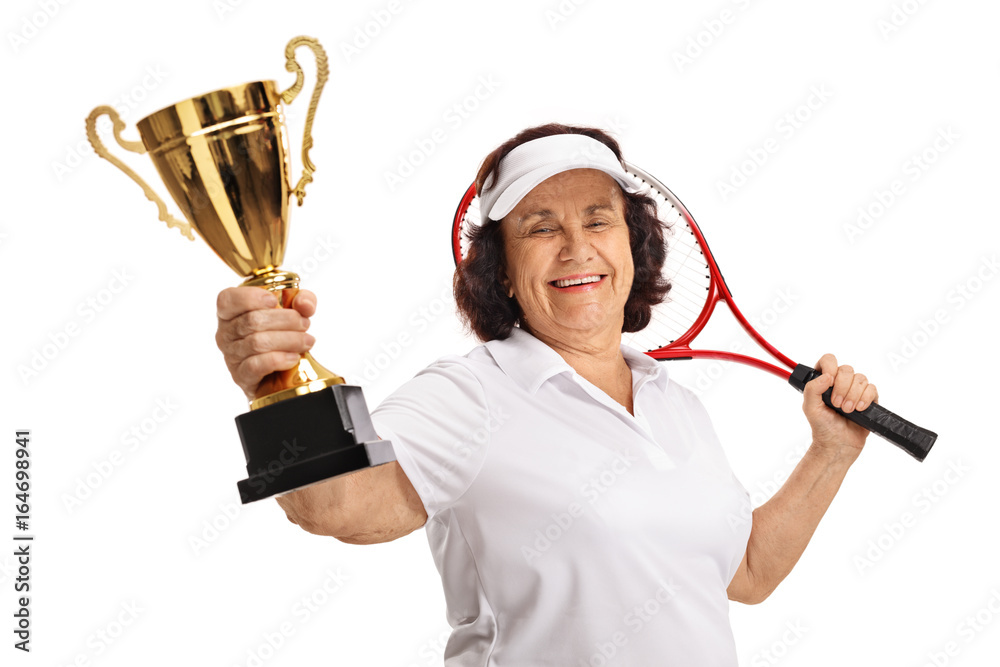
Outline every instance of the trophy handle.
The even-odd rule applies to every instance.
[[[116,166],[141,186],[146,197],[157,205],[159,212],[159,219],[164,222],[170,227],[177,227],[182,234],[191,240],[195,240],[189,222],[178,220],[169,213],[164,202],[137,173],[109,152],[100,139],[96,130],[96,123],[101,116],[107,114],[112,121],[115,139],[119,145],[129,151],[140,154],[146,154],[146,147],[140,142],[128,141],[121,138],[121,132],[126,127],[116,110],[109,106],[104,105],[95,108],[89,115],[86,121],[86,128],[88,140],[97,154]]]
[[[316,166],[311,162],[308,153],[313,144],[311,133],[312,125],[320,95],[329,75],[328,60],[326,52],[315,38],[300,36],[292,39],[285,48],[286,70],[296,74],[296,82],[280,94],[282,101],[289,105],[297,96],[303,87],[304,73],[294,56],[295,49],[303,45],[307,46],[314,52],[317,66],[317,80],[308,109],[302,147],[303,174],[293,190],[300,207],[303,203],[305,192],[305,186],[313,180],[312,175]]]

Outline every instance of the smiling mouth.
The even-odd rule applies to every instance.
[[[592,275],[584,277],[571,279],[563,279],[551,281],[549,284],[557,288],[563,288],[593,283],[598,282],[603,279],[606,275]]]

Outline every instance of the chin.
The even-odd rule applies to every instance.
[[[586,331],[593,331],[595,334],[606,330],[612,328],[620,332],[623,321],[623,316],[616,319],[603,316],[595,316],[591,314],[581,314],[574,317],[565,317],[556,323],[557,327],[569,331],[577,332]]]

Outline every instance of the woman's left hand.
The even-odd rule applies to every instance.
[[[851,462],[858,457],[870,431],[831,410],[823,403],[822,394],[832,386],[832,404],[846,413],[867,408],[872,403],[877,401],[878,395],[875,385],[869,383],[865,375],[855,372],[850,365],[838,365],[836,358],[831,354],[825,354],[815,366],[822,374],[804,386],[803,411],[811,426],[814,446],[824,452],[837,457],[847,457]]]

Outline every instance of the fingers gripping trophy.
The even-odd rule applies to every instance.
[[[256,286],[274,292],[281,307],[289,307],[299,288],[299,275],[279,269],[285,250],[289,220],[289,199],[294,194],[300,207],[315,168],[309,157],[312,125],[321,93],[328,76],[327,54],[316,39],[300,36],[291,40],[285,49],[286,69],[296,74],[296,83],[279,94],[275,81],[255,81],[193,97],[151,114],[136,124],[142,142],[123,140],[124,123],[111,106],[97,106],[86,119],[87,136],[95,151],[131,177],[160,211],[158,218],[193,241],[192,228],[243,281],[242,286]],[[396,460],[390,441],[378,440],[360,387],[346,385],[344,379],[322,366],[307,352],[293,369],[271,373],[260,384],[248,412],[235,418],[250,476],[237,484],[244,505],[336,476]],[[290,185],[291,168],[283,108],[301,93],[305,76],[294,54],[301,45],[313,50],[317,64],[317,79],[307,113],[302,150],[303,174],[293,189]],[[179,220],[170,214],[164,202],[139,175],[107,150],[97,134],[97,120],[106,114],[111,119],[115,141],[125,150],[150,156],[169,193],[187,219]]]

